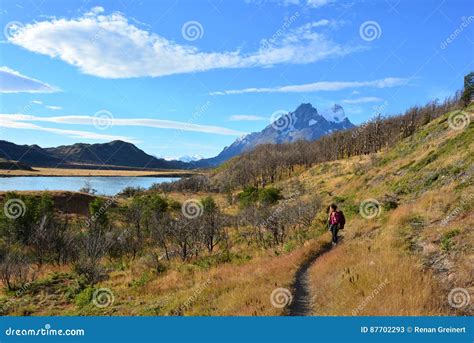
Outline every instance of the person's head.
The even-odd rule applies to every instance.
[[[333,203],[333,204],[330,205],[330,212],[335,212],[337,209],[337,205]]]

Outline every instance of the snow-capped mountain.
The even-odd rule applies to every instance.
[[[179,161],[186,162],[190,162],[197,161],[203,159],[203,156],[197,154],[195,155],[185,155],[178,158]]]
[[[261,144],[276,144],[292,142],[299,140],[315,140],[324,135],[340,130],[348,129],[354,126],[345,115],[344,110],[341,106],[336,104],[329,109],[320,113],[309,102],[301,105],[294,111],[282,115],[261,131],[248,134],[240,137],[229,146],[224,148],[222,152],[215,157],[194,162],[195,166],[202,167],[215,166],[243,152],[248,151]]]
[[[339,123],[343,122],[346,118],[344,110],[341,105],[335,104],[332,107],[320,113],[326,120],[330,122]]]

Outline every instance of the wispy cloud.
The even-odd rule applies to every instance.
[[[160,77],[166,75],[207,71],[215,69],[265,67],[283,63],[306,64],[330,58],[336,58],[360,50],[360,47],[337,43],[315,29],[325,23],[323,19],[318,25],[305,25],[289,30],[272,43],[263,45],[256,51],[245,53],[240,50],[219,52],[203,52],[194,46],[179,44],[160,35],[138,27],[122,14],[117,12],[109,15],[102,14],[103,7],[91,11],[75,19],[54,19],[27,24],[9,38],[9,42],[34,52],[57,58],[77,67],[84,73],[105,78]]]
[[[254,3],[260,5],[264,3],[276,3],[285,6],[294,5],[307,6],[313,8],[317,8],[325,6],[331,3],[335,2],[335,0],[245,0],[246,3]]]
[[[343,102],[347,104],[360,104],[378,102],[382,102],[385,100],[377,97],[359,97],[361,98],[351,99],[344,99]]]
[[[333,0],[307,0],[307,5],[314,8],[317,8],[325,6],[335,1]]]
[[[116,118],[111,120],[111,126],[129,126],[148,127],[164,129],[173,129],[223,135],[240,136],[246,132],[239,131],[223,127],[215,126],[200,125],[191,123],[166,120],[144,118],[122,119]],[[3,125],[3,120],[13,122],[47,122],[60,124],[81,125],[95,125],[97,119],[92,116],[65,116],[43,117],[20,114],[0,114],[0,125]]]
[[[45,107],[51,110],[61,110],[62,108],[63,107],[59,106],[46,105]]]
[[[5,66],[1,66],[0,69],[0,93],[17,93],[21,92],[36,93],[47,93],[54,92],[58,91],[58,89],[46,83],[30,77],[23,75],[19,72]]]
[[[231,116],[230,116],[229,120],[234,121],[258,121],[267,120],[269,119],[261,116],[253,115],[233,115]]]
[[[227,95],[234,94],[257,93],[290,93],[309,92],[332,91],[336,91],[355,88],[387,88],[406,85],[409,83],[409,79],[401,78],[395,78],[391,77],[372,81],[327,81],[296,85],[290,85],[278,87],[250,88],[212,92],[209,95]]]
[[[0,124],[1,127],[16,129],[21,129],[41,131],[48,132],[73,138],[93,140],[101,140],[105,141],[120,140],[126,141],[132,143],[137,143],[141,142],[126,136],[112,135],[87,131],[73,130],[69,130],[54,128],[50,128],[26,122],[6,119],[3,116],[5,115],[0,115],[1,119]]]

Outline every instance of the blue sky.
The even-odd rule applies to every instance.
[[[198,154],[207,157],[214,156],[242,134],[260,130],[268,124],[273,112],[294,110],[301,102],[310,102],[321,112],[336,103],[343,105],[347,117],[356,124],[369,119],[378,111],[388,115],[401,112],[410,106],[449,96],[462,87],[463,76],[474,69],[474,14],[469,0],[439,1],[342,1],[338,0],[156,1],[123,0],[119,1],[51,1],[8,1],[1,2],[0,25],[4,28],[0,50],[0,138],[20,144],[37,144],[44,147],[81,142],[93,143],[121,139],[130,141],[149,153],[167,158]]]

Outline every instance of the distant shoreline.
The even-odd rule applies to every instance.
[[[194,172],[177,170],[167,171],[156,171],[124,170],[104,170],[82,169],[44,168],[36,168],[33,170],[0,170],[0,178],[5,177],[154,177],[158,178],[173,177],[188,177],[199,173]]]

